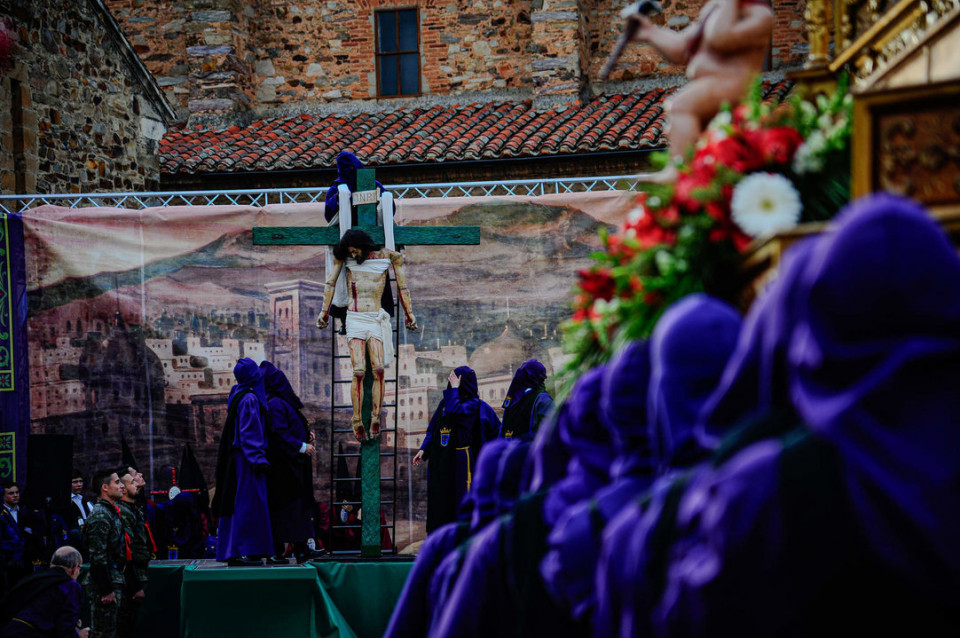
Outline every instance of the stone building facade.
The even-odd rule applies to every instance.
[[[631,46],[607,84],[598,84],[597,75],[623,27],[619,14],[627,0],[444,0],[360,0],[318,3],[311,0],[270,0],[254,3],[232,0],[186,0],[173,6],[161,0],[105,0],[139,54],[182,116],[196,118],[212,114],[294,112],[330,106],[342,110],[345,102],[370,108],[398,106],[438,96],[526,99],[544,107],[587,99],[593,95],[621,91],[633,81],[674,82],[683,69],[666,63],[648,46]],[[413,97],[378,99],[376,26],[380,12],[392,9],[414,9],[416,17],[419,92]],[[774,71],[801,67],[808,49],[802,27],[805,0],[776,0],[776,24],[769,68]],[[702,0],[663,0],[664,14],[656,20],[680,29],[697,16]]]
[[[0,73],[0,191],[5,194],[156,190],[159,183],[158,143],[176,115],[153,78],[140,61],[101,0],[0,0],[0,18],[16,36],[16,42]]]

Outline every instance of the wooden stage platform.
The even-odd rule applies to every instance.
[[[138,633],[141,638],[215,638],[226,635],[233,638],[273,636],[279,638],[369,638],[382,636],[413,562],[412,557],[387,556],[376,559],[367,559],[335,556],[322,558],[303,565],[248,567],[229,567],[213,560],[155,561],[150,564],[147,597],[141,612]]]

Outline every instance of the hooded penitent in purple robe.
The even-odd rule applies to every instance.
[[[707,453],[693,433],[702,408],[715,389],[735,347],[741,326],[741,315],[728,304],[704,294],[692,294],[672,305],[657,323],[651,338],[651,362],[652,368],[648,401],[648,421],[654,440],[655,451],[660,461],[661,474],[674,468],[688,467],[706,458]]]
[[[329,222],[339,211],[339,197],[338,186],[345,183],[353,194],[357,189],[357,171],[365,167],[351,151],[341,151],[337,156],[336,161],[338,176],[326,193],[325,200],[325,219]],[[380,182],[376,181],[377,189],[382,192],[384,188]],[[352,220],[354,226],[357,220]]]
[[[679,536],[670,558],[665,592],[652,618],[662,635],[957,635],[960,630],[960,512],[957,502],[960,483],[960,311],[960,261],[948,240],[918,205],[893,195],[877,195],[859,200],[839,218],[836,232],[818,242],[797,285],[801,314],[789,346],[791,397],[805,425],[784,438],[753,444],[717,470],[693,484],[681,502],[677,517]]]
[[[262,556],[274,553],[267,499],[266,474],[270,468],[266,454],[265,423],[269,417],[261,373],[256,363],[248,358],[241,358],[233,369],[237,384],[232,388],[228,402],[228,416],[221,439],[216,472],[217,486],[212,507],[219,520],[217,548],[217,560],[222,561],[242,556]]]
[[[756,300],[744,322],[736,348],[727,365],[718,386],[703,408],[695,431],[700,444],[714,451],[733,428],[743,425],[745,421],[759,421],[774,413],[779,413],[778,421],[794,421],[795,411],[788,397],[787,378],[787,349],[799,316],[798,287],[797,282],[807,265],[818,238],[809,238],[790,247],[781,260],[778,274],[769,288]],[[753,428],[752,438],[759,438],[766,434],[779,435]]]
[[[606,523],[629,502],[645,492],[655,477],[656,463],[652,455],[646,417],[646,399],[649,382],[650,362],[648,342],[629,343],[607,365],[601,386],[599,409],[603,426],[608,428],[617,455],[610,467],[608,483],[591,496],[568,508],[555,525],[548,538],[550,548],[541,565],[541,571],[550,592],[577,620],[590,615],[597,601],[594,586],[594,575],[600,548],[600,535]]]
[[[429,592],[432,608],[431,625],[435,624],[443,613],[461,569],[466,552],[473,537],[499,515],[497,508],[497,499],[499,471],[505,456],[513,446],[507,439],[498,439],[484,446],[478,465],[475,484],[471,492],[473,504],[467,538],[443,558],[430,578]],[[522,464],[516,464],[518,471]]]
[[[476,373],[465,365],[453,370],[460,380],[458,389],[449,387],[444,391],[443,399],[432,417],[420,449],[424,451],[423,459],[428,461],[428,502],[427,529],[428,533],[454,519],[457,509],[470,488],[474,468],[483,442],[494,440],[498,435],[500,422],[492,408],[479,397]]]
[[[655,328],[651,340],[651,376],[646,408],[654,461],[661,475],[672,475],[703,460],[707,454],[694,435],[694,427],[703,406],[717,385],[734,349],[741,326],[741,316],[726,303],[703,294],[693,294],[670,306]],[[620,514],[631,522],[626,524],[619,518],[614,519],[604,535],[604,545],[595,575],[600,603],[594,619],[594,635],[611,635],[621,622],[621,616],[636,614],[635,591],[646,592],[649,586],[645,581],[647,554],[632,545],[637,518],[642,517],[647,504],[634,499]],[[659,497],[667,487],[661,483],[655,492]]]
[[[272,470],[267,482],[269,504],[271,512],[272,534],[276,543],[304,543],[313,536],[313,528],[310,515],[314,505],[312,459],[300,452],[308,440],[309,433],[306,420],[300,411],[303,404],[292,388],[286,376],[269,361],[264,361],[259,365],[263,375],[271,418],[270,428],[267,434],[268,454]],[[307,549],[304,545],[295,549],[301,553]]]
[[[546,536],[555,518],[567,506],[595,490],[611,459],[609,433],[599,425],[599,419],[589,407],[598,405],[604,369],[602,365],[582,375],[575,385],[567,402],[556,411],[555,418],[539,430],[530,451],[524,484],[539,487],[538,491],[518,499],[510,515],[502,517],[476,535],[470,544],[459,576],[441,615],[430,631],[433,636],[499,636],[540,634],[554,636],[577,635],[581,630],[548,595],[538,567],[547,549]],[[568,472],[573,472],[577,480],[562,479],[553,485],[549,481],[559,474],[556,459],[569,455]]]
[[[489,444],[482,449],[480,465],[477,469],[477,483],[467,496],[470,506],[461,508],[458,520],[438,528],[426,538],[418,554],[393,613],[384,637],[426,636],[436,607],[436,600],[431,594],[431,581],[441,561],[472,535],[479,531],[496,516],[504,512],[516,499],[521,469],[529,444]]]

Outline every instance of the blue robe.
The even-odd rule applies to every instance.
[[[267,496],[266,471],[269,466],[266,455],[265,429],[261,416],[261,402],[252,392],[240,396],[238,401],[234,442],[230,451],[236,472],[236,491],[233,514],[219,517],[217,560],[222,561],[241,556],[254,556],[271,555],[274,550]]]
[[[425,453],[424,459],[430,462],[428,469],[428,533],[453,519],[457,508],[470,488],[480,450],[484,442],[496,439],[499,434],[500,422],[492,408],[478,396],[476,375],[470,368],[464,366],[454,369],[460,378],[460,387],[444,389],[443,399],[432,417],[420,449]]]

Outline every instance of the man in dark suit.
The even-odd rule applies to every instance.
[[[63,506],[63,512],[62,516],[69,530],[69,543],[77,547],[82,546],[82,528],[93,509],[93,502],[89,500],[84,493],[84,479],[82,473],[75,469],[72,474],[71,489],[71,500]]]
[[[84,481],[82,473],[78,470],[73,470],[71,485],[71,501],[68,509],[69,515],[66,520],[71,529],[80,529],[93,509],[93,503],[84,496]]]
[[[20,499],[20,488],[16,482],[5,481],[0,486],[3,490],[3,502],[0,506],[0,596],[4,593],[19,580],[28,573],[26,554],[26,533],[29,531],[24,529],[24,521],[19,503]]]

